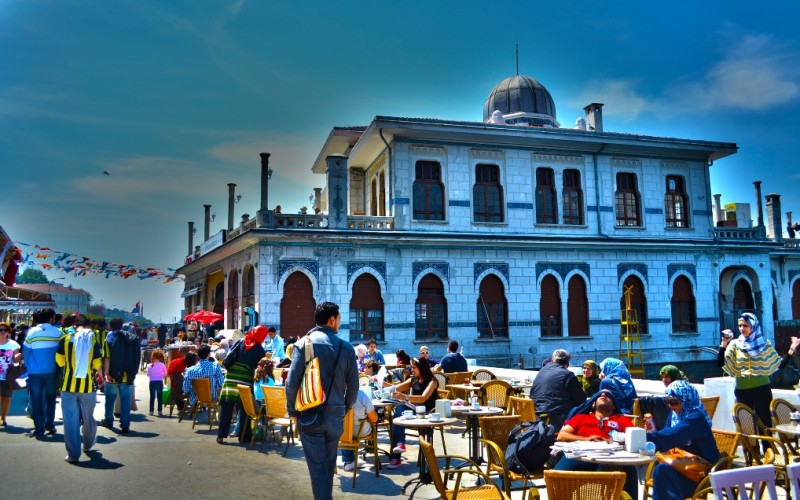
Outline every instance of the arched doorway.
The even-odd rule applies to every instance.
[[[282,300],[280,306],[280,334],[282,338],[295,337],[299,339],[315,326],[314,316],[316,305],[313,295],[313,285],[307,276],[301,272],[294,272],[287,279],[284,284]]]

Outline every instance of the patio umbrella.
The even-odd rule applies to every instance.
[[[213,323],[224,319],[224,315],[215,312],[202,310],[188,315],[184,317],[184,320],[193,321],[197,321],[205,324],[209,323]]]

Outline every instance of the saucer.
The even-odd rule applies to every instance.
[[[430,422],[440,422],[444,419],[440,418],[436,419],[432,418],[429,418]]]

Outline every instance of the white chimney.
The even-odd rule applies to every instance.
[[[587,128],[590,131],[599,132],[603,132],[603,126],[602,111],[603,103],[592,103],[583,108],[586,114]]]

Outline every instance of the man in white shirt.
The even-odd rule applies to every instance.
[[[264,343],[264,348],[267,353],[272,352],[272,356],[271,360],[276,364],[286,357],[285,352],[285,344],[283,339],[278,335],[275,327],[271,325],[268,329],[268,335]]]

